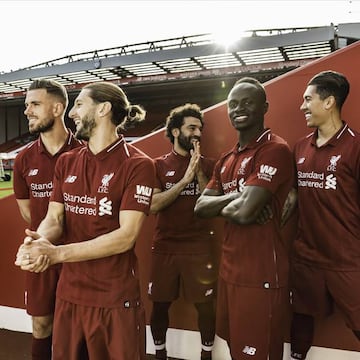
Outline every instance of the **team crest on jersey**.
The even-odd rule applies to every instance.
[[[244,175],[245,173],[245,169],[247,165],[251,159],[253,157],[246,157],[246,159],[245,157],[241,163],[240,167],[238,171],[238,174]]]
[[[327,168],[328,172],[329,171],[335,172],[336,170],[337,164],[341,157],[341,155],[333,155],[330,159],[330,163]]]
[[[28,174],[29,178],[31,176],[36,176],[37,175],[39,170],[37,169],[30,169]]]
[[[101,184],[98,189],[98,193],[108,193],[109,191],[109,183],[112,178],[114,175],[114,173],[109,173],[111,174],[105,174],[102,179],[101,182]]]

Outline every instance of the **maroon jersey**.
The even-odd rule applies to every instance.
[[[65,154],[59,158],[55,169],[54,186],[51,201],[59,202],[64,204],[66,229],[65,240],[66,244],[90,240],[119,228],[119,211],[124,210],[135,210],[148,214],[152,195],[155,174],[153,161],[149,157],[133,146],[126,143],[122,137],[99,153],[95,155],[86,147]],[[105,307],[117,307],[139,298],[138,280],[136,275],[137,267],[137,261],[133,248],[127,252],[103,258],[80,262],[64,263],[58,286],[57,296],[66,301],[86,306]]]
[[[46,149],[43,144],[40,137],[35,141],[32,142],[16,156],[14,164],[14,174],[13,172],[14,190],[16,199],[30,199],[31,229],[35,231],[46,214],[51,193],[53,186],[53,179],[55,164],[59,156],[63,153],[72,149],[83,145],[82,142],[75,139],[69,129],[69,135],[67,140],[63,146],[55,155],[51,155]]]
[[[360,270],[360,155],[360,134],[349,128],[345,123],[343,128],[322,147],[316,147],[316,132],[298,141],[294,148],[297,171],[299,210],[299,234],[294,244],[294,255],[298,260],[332,270]]]
[[[229,152],[222,156],[216,164],[213,176],[207,187],[223,194],[234,192],[242,192],[245,186],[259,186],[267,189],[272,193],[271,206],[273,214],[273,219],[264,225],[255,224],[241,225],[226,221],[222,250],[222,257],[220,267],[220,274],[227,282],[245,286],[271,288],[288,285],[288,260],[287,247],[280,236],[280,221],[283,204],[293,183],[294,175],[292,155],[288,145],[284,140],[267,129],[257,138],[240,151],[238,144]]]
[[[211,228],[211,221],[207,219],[201,219],[194,214],[194,209],[196,201],[200,195],[200,189],[195,177],[194,180],[186,186],[176,200],[157,214],[157,219],[153,246],[155,251],[165,253],[192,253],[203,253],[208,251],[211,244],[209,240],[213,232]],[[190,156],[182,156],[177,154],[174,150],[170,153],[155,159],[156,171],[156,181],[155,188],[165,191],[171,188],[183,178],[189,164]],[[207,158],[201,157],[200,163],[204,173],[209,179],[212,173],[215,161]]]

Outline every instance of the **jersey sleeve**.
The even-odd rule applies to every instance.
[[[163,185],[161,180],[162,172],[162,163],[161,159],[155,159],[154,162],[155,170],[154,187],[155,188],[163,190]]]
[[[222,164],[223,163],[221,159],[216,162],[210,179],[206,187],[206,189],[213,190],[217,191],[217,192],[222,194],[223,192],[220,176],[221,172]]]
[[[64,168],[63,163],[64,154],[61,154],[56,163],[54,172],[53,181],[53,189],[51,194],[50,201],[58,202],[63,204],[64,200],[61,185],[63,182],[63,172]]]
[[[208,179],[210,179],[213,173],[214,168],[216,163],[216,160],[211,158],[206,158],[204,161],[204,165],[203,170]]]
[[[155,181],[155,166],[152,159],[145,157],[132,160],[132,164],[129,167],[128,179],[126,189],[125,187],[121,203],[120,210],[134,210],[141,211],[148,215],[152,198]]]
[[[24,175],[23,165],[23,157],[18,155],[15,159],[14,163],[13,172],[13,186],[14,192],[16,199],[29,199],[30,197],[29,189]]]
[[[253,171],[246,181],[246,186],[259,186],[268,189],[271,193],[275,193],[280,185],[291,180],[291,184],[293,183],[294,171],[293,157],[291,152],[287,145],[283,144],[273,144],[270,146],[266,146],[257,153]]]

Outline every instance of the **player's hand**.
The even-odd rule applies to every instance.
[[[263,225],[270,221],[273,217],[273,213],[270,205],[266,205],[261,211],[256,220],[257,223],[261,225]]]
[[[37,233],[28,229],[24,232],[27,234],[22,245],[19,248],[16,256],[15,265],[20,267],[23,271],[24,270],[35,272],[41,272],[46,270],[53,263],[52,256],[54,253],[55,246],[50,243],[47,239],[43,238]]]

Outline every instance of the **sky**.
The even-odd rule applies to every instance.
[[[30,1],[6,1],[0,0],[0,12],[1,16],[0,27],[2,35],[1,39],[0,72],[7,72],[34,65],[73,54],[138,43],[191,35],[210,33],[231,37],[246,30],[271,29],[295,27],[320,26],[343,23],[360,22],[360,0],[307,0],[299,1],[291,0],[271,1],[219,0],[221,1],[191,0],[181,1],[171,0],[151,1],[96,0]]]

